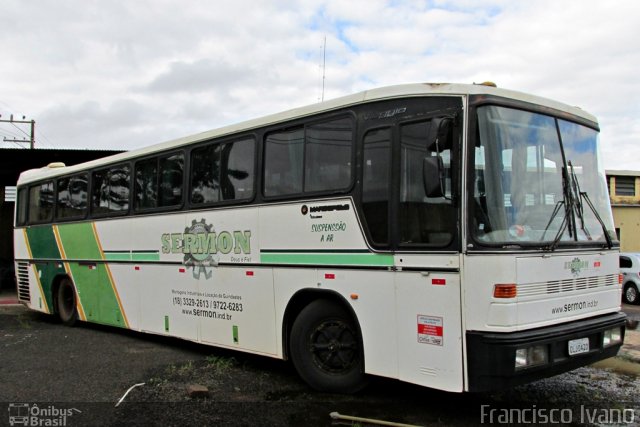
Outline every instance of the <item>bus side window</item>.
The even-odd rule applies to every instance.
[[[48,222],[53,219],[54,196],[53,185],[53,181],[49,181],[29,188],[29,223],[39,223]]]
[[[191,153],[191,188],[190,203],[195,204],[211,203],[220,201],[220,184],[219,180],[220,160],[220,144],[209,144],[207,146],[195,149]]]
[[[334,120],[311,124],[299,129],[276,132],[267,135],[265,142],[264,196],[279,196],[326,191],[337,191],[347,189],[351,182],[353,143],[353,127],[351,118],[343,118]]]
[[[368,229],[374,243],[384,245],[389,243],[389,182],[391,171],[391,130],[387,128],[373,131],[366,134],[364,140],[363,167],[362,194],[362,206]]]
[[[182,202],[184,167],[184,155],[180,153],[163,156],[155,157],[136,162],[135,169],[135,185],[134,206],[135,210],[142,210],[163,207],[179,206]]]
[[[118,212],[127,211],[129,207],[130,170],[129,166],[123,165],[110,169],[109,180],[109,210]]]
[[[456,216],[451,200],[451,151],[449,147],[440,146],[436,148],[435,146],[427,147],[427,138],[430,133],[432,121],[423,121],[402,126],[400,131],[401,143],[401,179],[399,212],[400,244],[423,244],[437,246],[445,246],[449,244],[454,236]],[[423,168],[433,164],[422,162],[426,158],[432,158],[441,157],[445,173],[443,186],[444,194],[440,197],[430,197],[426,195],[423,178]]]
[[[302,128],[291,131],[278,132],[267,135],[265,144],[264,177],[264,196],[279,196],[297,194],[301,193],[303,188],[303,165],[304,143],[304,130]]]
[[[336,120],[311,125],[306,128],[305,137],[305,192],[326,191],[345,189],[351,184],[351,165],[353,142],[352,120],[348,118]]]
[[[158,194],[157,179],[157,158],[153,158],[137,162],[135,166],[135,196],[134,201],[136,210],[152,208],[157,207]]]
[[[16,225],[20,226],[26,224],[27,220],[27,214],[28,200],[29,202],[28,195],[28,188],[20,188],[17,193],[17,212]]]
[[[103,214],[120,212],[124,212],[128,210],[129,206],[130,168],[128,165],[119,165],[110,168],[92,172],[92,202],[91,209],[93,214]]]
[[[182,200],[184,167],[184,155],[181,153],[165,157],[161,157],[159,162],[160,164],[159,170],[160,174],[159,195],[158,205],[161,207],[175,206],[181,204]]]
[[[56,219],[80,218],[85,215],[87,207],[87,174],[83,174],[59,179],[57,182],[57,200]]]
[[[225,144],[221,152],[220,173],[220,183],[223,200],[235,200],[248,199],[252,197],[255,177],[254,171],[255,159],[255,142],[252,138]]]
[[[191,193],[190,200],[192,204],[213,203],[221,201],[227,201],[247,199],[252,197],[255,177],[254,170],[255,166],[255,141],[253,137],[225,143],[215,143],[193,150],[191,156]]]

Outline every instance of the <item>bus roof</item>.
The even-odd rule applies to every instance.
[[[95,167],[105,164],[111,164],[154,153],[169,150],[198,142],[274,124],[319,113],[331,111],[367,102],[414,96],[437,95],[490,95],[517,100],[547,107],[566,112],[596,123],[596,118],[582,109],[545,98],[510,90],[498,88],[487,84],[418,83],[377,88],[338,98],[254,119],[153,145],[140,149],[114,155],[68,167],[61,167],[57,165],[48,166],[23,172],[18,181],[18,185],[52,176],[62,175]]]

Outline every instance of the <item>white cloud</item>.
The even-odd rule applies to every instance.
[[[472,0],[415,2],[366,0],[345,1],[333,0],[208,2],[203,0],[80,1],[68,0],[30,2],[5,0],[0,18],[0,48],[4,59],[0,74],[0,114],[23,114],[37,121],[37,128],[48,137],[39,142],[60,147],[134,148],[318,101],[321,94],[322,37],[327,36],[326,99],[381,85],[421,81],[445,81],[468,82],[494,80],[499,86],[537,94],[582,107],[600,117],[606,168],[639,169],[640,85],[636,77],[640,59],[639,39],[640,3],[632,0],[612,2],[589,0],[539,1]]]

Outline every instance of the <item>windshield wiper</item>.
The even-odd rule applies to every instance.
[[[557,247],[566,229],[569,228],[569,237],[573,237],[577,241],[577,233],[576,216],[580,223],[580,228],[587,238],[592,241],[591,235],[585,223],[583,199],[591,211],[602,228],[607,245],[610,250],[614,246],[611,238],[601,217],[586,192],[582,192],[572,162],[568,160],[568,168],[563,168],[562,178],[563,180],[563,192],[566,199],[557,202],[555,207],[542,235],[541,240],[544,240],[545,235],[563,205],[565,208],[565,214],[561,224],[552,242],[543,248],[550,251],[554,251]]]
[[[570,169],[572,184],[572,194],[574,201],[573,205],[577,216],[579,217],[581,224],[581,228],[589,240],[592,240],[591,236],[585,225],[584,216],[584,210],[582,202],[582,199],[584,199],[596,218],[602,229],[607,245],[610,250],[613,246],[613,243],[605,224],[586,192],[582,192],[573,166],[570,160],[568,163]]]
[[[570,183],[571,189],[570,188],[573,203],[572,204],[573,210],[580,221],[580,228],[584,233],[588,240],[592,240],[591,236],[588,230],[585,225],[584,215],[584,211],[579,183],[573,166],[571,161],[568,161],[569,170],[571,179]]]
[[[561,176],[564,199],[557,202],[540,240],[542,241],[553,221],[563,206],[564,208],[564,216],[557,232],[553,240],[549,245],[543,246],[543,249],[550,251],[554,251],[557,247],[565,231],[569,228],[569,237],[573,237],[573,231],[575,228],[575,220],[572,213],[573,209],[573,198],[569,176],[567,169],[563,166]]]
[[[564,204],[564,200],[559,200],[556,204],[549,220],[546,226],[540,239],[540,241],[543,241],[545,237],[546,233],[560,210],[560,209]],[[566,214],[565,216],[565,221],[566,219]]]
[[[557,247],[569,223],[568,219],[570,218],[568,213],[565,208],[565,215],[563,218],[557,233],[556,234],[553,241],[543,249],[550,251],[554,251]],[[550,225],[558,211],[559,211],[561,206],[565,204],[564,201],[559,201],[556,205],[554,212],[545,230],[546,234],[547,229]],[[543,235],[544,238],[544,232]]]

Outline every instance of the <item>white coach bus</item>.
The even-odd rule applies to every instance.
[[[28,308],[59,316],[65,325],[80,321],[102,323],[291,361],[303,379],[317,390],[352,393],[364,386],[368,373],[448,391],[479,391],[514,385],[563,372],[615,355],[623,343],[625,316],[620,312],[619,243],[615,235],[595,117],[576,107],[488,85],[416,84],[381,88],[70,167],[58,163],[22,173],[18,183],[14,240],[19,298]]]

